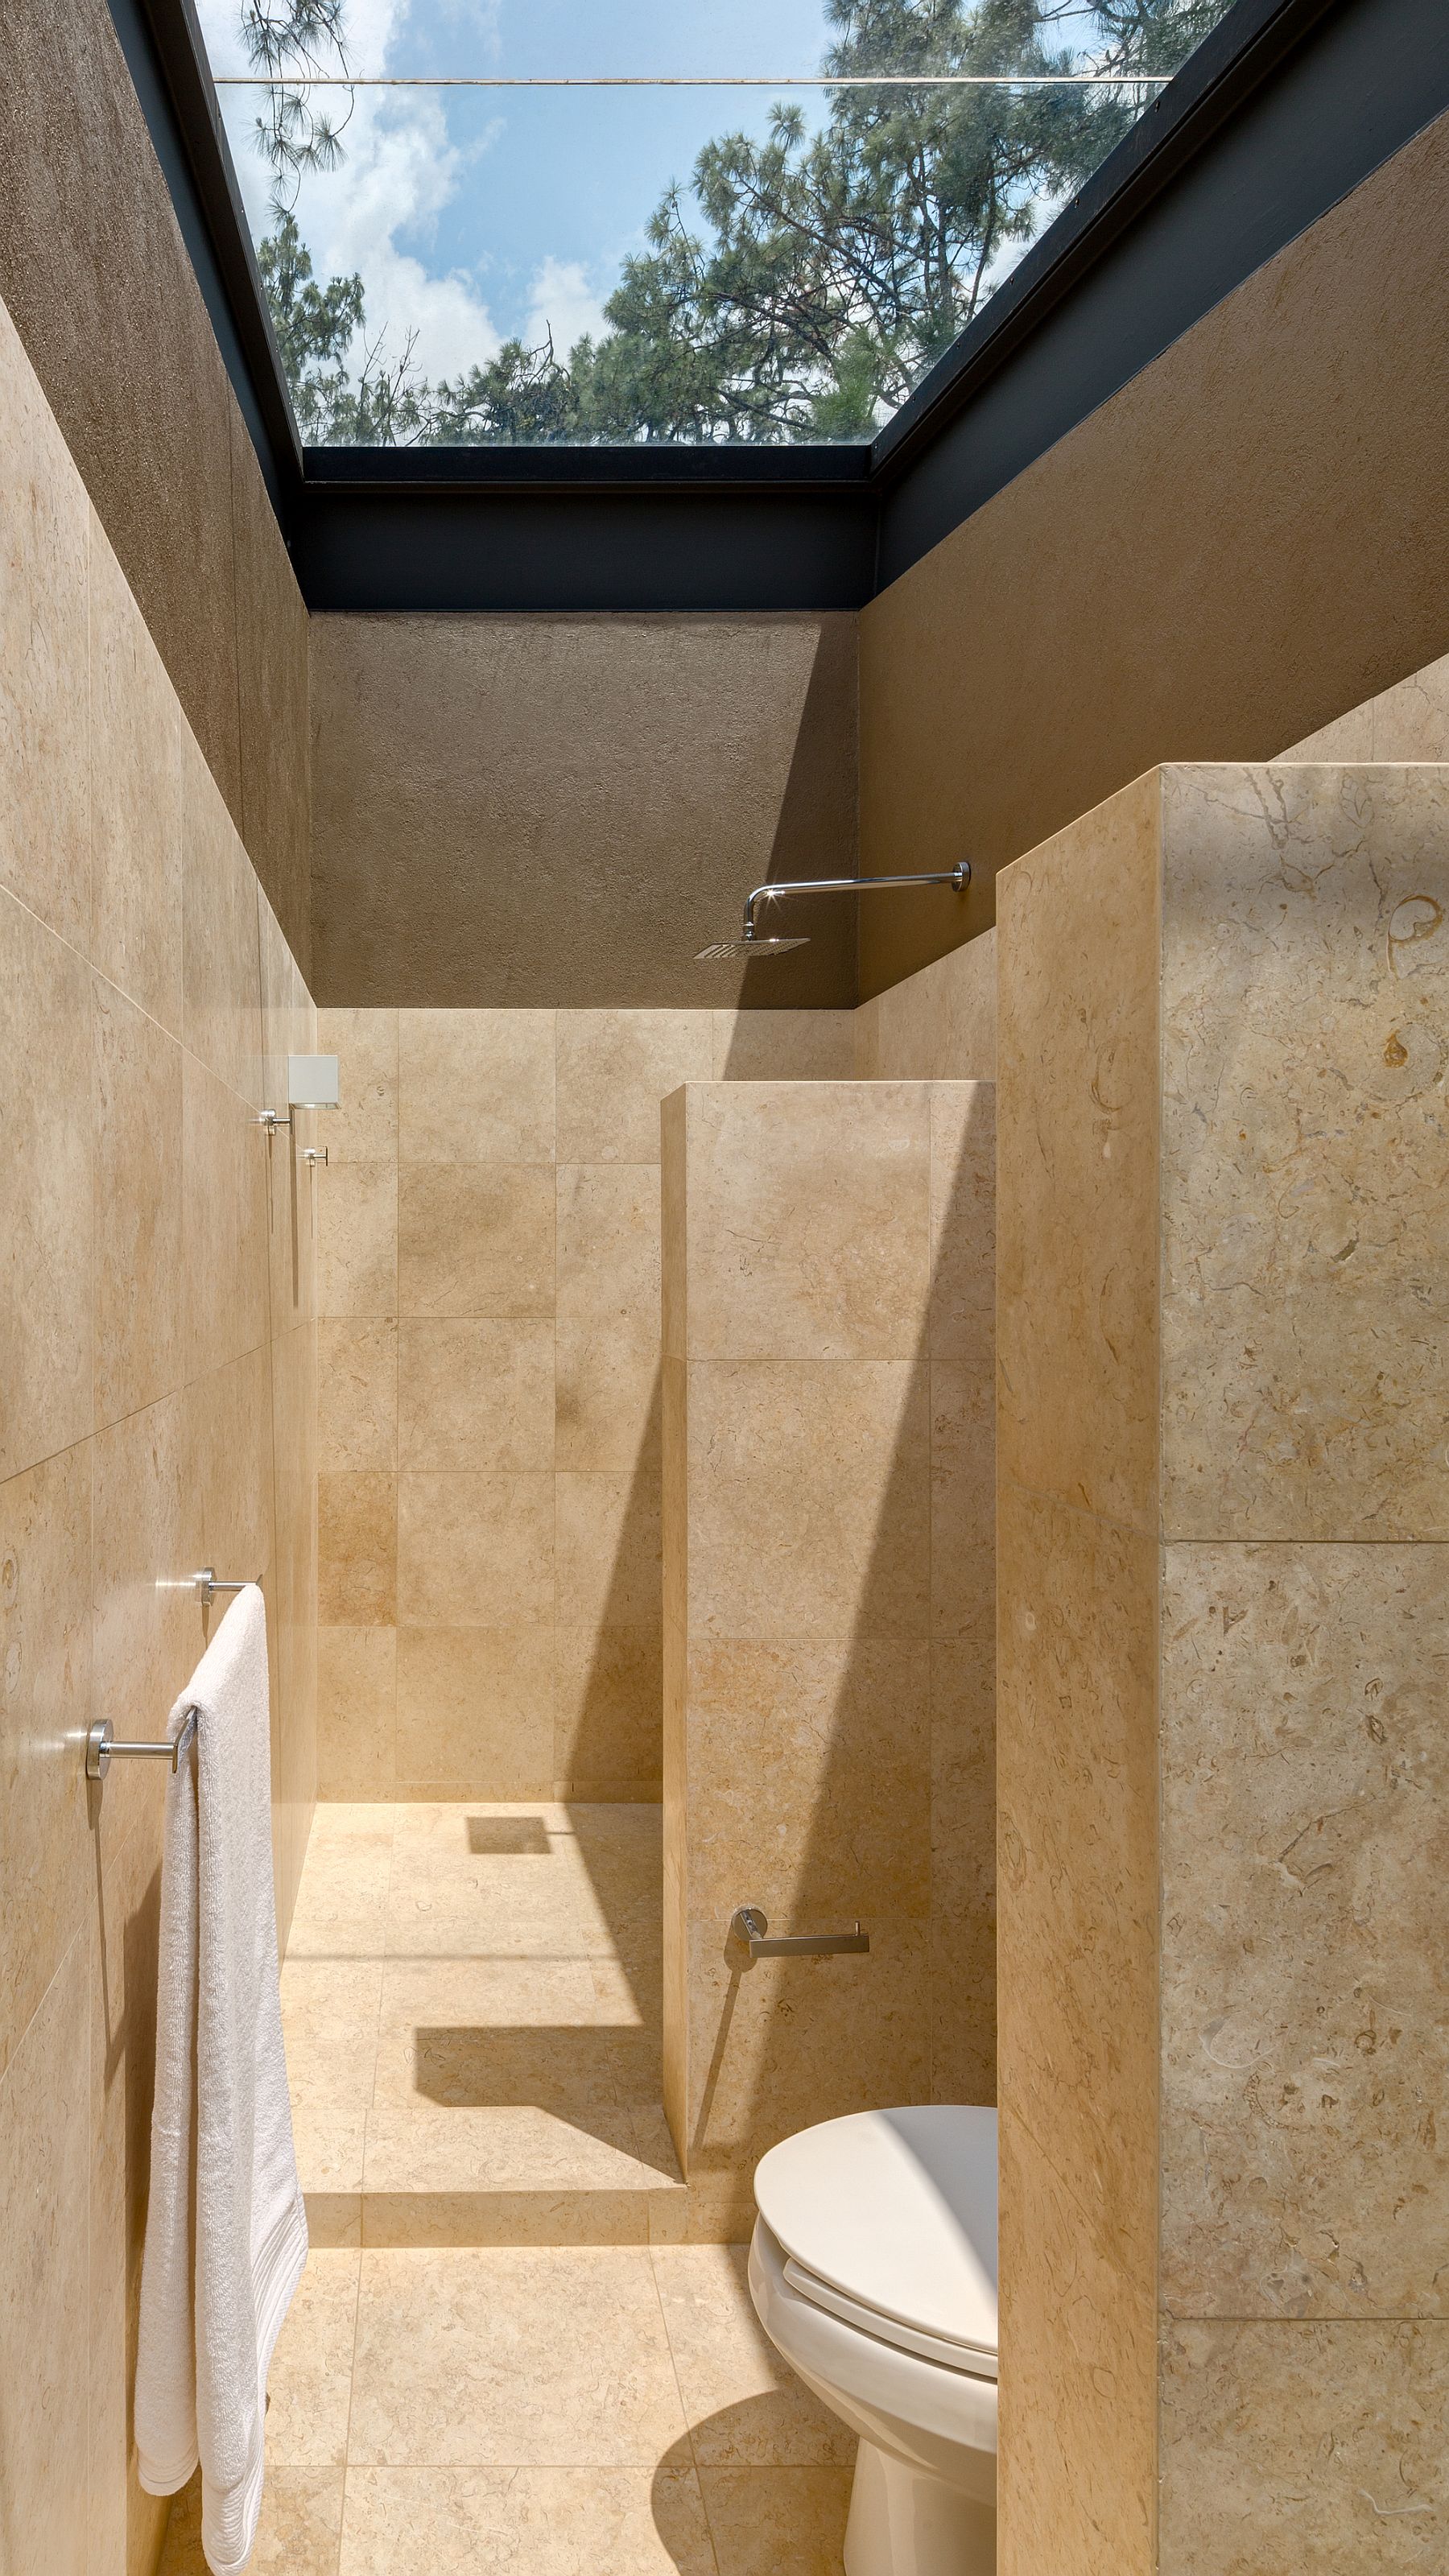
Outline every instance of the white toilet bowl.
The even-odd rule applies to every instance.
[[[860,2437],[844,2555],[847,2576],[992,2576],[995,2568],[996,2366],[996,2122],[990,2109],[922,2106],[832,2120],[783,2142],[763,2159],[756,2176],[757,2221],[748,2261],[751,2294],[765,2331],[796,2372]]]

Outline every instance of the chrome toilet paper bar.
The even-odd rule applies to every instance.
[[[730,1935],[747,1947],[752,1961],[766,1956],[853,1954],[869,1953],[870,1939],[856,1920],[853,1931],[773,1937],[768,1937],[768,1918],[758,1906],[746,1905],[736,1909],[730,1920]]]

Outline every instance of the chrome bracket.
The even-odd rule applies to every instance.
[[[236,1581],[217,1578],[212,1568],[206,1567],[196,1572],[190,1579],[202,1607],[210,1607],[218,1593],[237,1594],[247,1587],[245,1581]]]
[[[175,1740],[151,1741],[118,1741],[111,1720],[101,1720],[93,1724],[87,1733],[85,1768],[87,1779],[104,1782],[112,1760],[116,1757],[165,1759],[174,1775],[192,1744],[197,1733],[198,1711],[193,1707],[187,1711]]]

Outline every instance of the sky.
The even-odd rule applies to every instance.
[[[454,375],[516,333],[536,344],[547,322],[561,354],[585,331],[596,331],[625,255],[644,246],[645,223],[671,179],[686,183],[701,145],[721,131],[765,129],[771,92],[357,92],[338,171],[304,179],[295,212],[320,277],[360,271],[365,284],[369,338],[386,322],[391,348],[412,328],[417,361],[429,375]],[[811,73],[829,42],[822,0],[563,0],[346,0],[348,59],[357,73]],[[270,173],[250,140],[256,93],[222,90],[223,111],[253,232],[266,230]],[[235,0],[199,0],[213,72],[247,71]],[[819,93],[806,112],[824,114]]]
[[[302,180],[295,211],[319,280],[360,272],[365,288],[367,342],[396,357],[412,332],[414,361],[430,378],[454,377],[516,335],[537,346],[549,330],[559,355],[604,326],[602,308],[629,253],[645,247],[645,224],[672,180],[687,184],[700,147],[719,133],[766,130],[774,90],[432,92],[357,90],[338,170]],[[820,0],[478,0],[344,0],[348,64],[355,73],[546,75],[706,73],[796,78],[818,71],[832,35]],[[221,102],[248,214],[258,239],[269,229],[271,173],[254,145],[258,90],[221,89]],[[213,73],[248,72],[236,0],[198,0]],[[1087,32],[1067,0],[1054,41],[1079,44]],[[821,91],[793,93],[811,123],[824,121],[828,100]],[[345,114],[346,92],[315,96]]]

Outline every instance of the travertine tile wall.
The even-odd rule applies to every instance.
[[[1449,2503],[1434,2442],[1449,2361],[1439,2246],[1446,2193],[1440,1919],[1449,1788],[1442,1699],[1449,1650],[1444,1069],[1449,1046],[1449,770],[1288,764],[1153,772],[1000,879],[1000,1701],[1003,2568],[1272,2576],[1430,2563],[1449,2537]]]
[[[859,1006],[855,1014],[855,1075],[862,1080],[994,1081],[996,1068],[996,934],[993,927]]]
[[[456,1795],[658,1798],[661,1780],[659,1506],[659,1122],[661,1098],[685,1080],[838,1077],[854,1063],[851,1012],[461,1011],[324,1012],[321,1043],[340,1054],[343,1110],[328,1126],[330,1163],[322,1178],[320,1784],[324,1798],[365,1800]]]
[[[748,2229],[753,2164],[783,2134],[865,2104],[926,2099],[994,2098],[993,1461],[994,1121],[990,1084],[689,1085],[665,1104],[665,2098],[697,2231]],[[750,1902],[782,1930],[869,1928],[870,1956],[749,1962],[727,1936],[732,1910]]]
[[[0,1327],[0,2389],[0,2561],[50,2576],[133,2576],[153,2565],[166,2509],[137,2487],[128,2416],[149,2150],[163,1781],[152,1766],[117,1764],[98,1794],[83,1779],[84,1736],[93,1717],[110,1715],[121,1733],[156,1735],[205,1644],[203,1615],[179,1581],[201,1563],[265,1580],[272,1623],[275,1859],[284,1926],[305,1846],[315,1764],[314,1337],[311,1202],[292,1139],[265,1140],[255,1111],[284,1097],[285,1053],[312,1043],[309,999],[65,446],[0,306]]]

